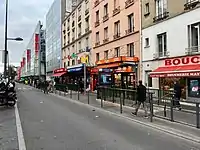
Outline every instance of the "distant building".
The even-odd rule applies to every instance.
[[[46,74],[46,65],[45,46],[45,30],[42,28],[43,26],[40,21],[39,21],[36,26],[36,27],[28,44],[26,49],[23,54],[20,67],[21,67],[21,77],[31,77],[40,78],[44,78]]]
[[[66,12],[70,12],[71,10],[72,1],[66,0],[54,0],[54,1],[49,10],[46,16],[46,70],[47,76],[51,76],[54,70],[60,67],[61,65],[61,42],[61,32],[62,20],[64,19],[65,15]]]

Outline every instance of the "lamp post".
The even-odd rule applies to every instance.
[[[21,41],[23,41],[23,39],[19,37],[15,38],[9,38],[7,37],[8,23],[8,0],[6,0],[5,3],[5,45],[4,60],[4,77],[6,80],[7,71],[6,73],[7,67],[7,54],[8,56],[7,44],[8,40]]]

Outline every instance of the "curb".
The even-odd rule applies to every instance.
[[[200,138],[196,136],[194,136],[191,134],[186,134],[188,133],[182,134],[181,134],[177,132],[181,132],[184,133],[181,131],[176,131],[175,129],[171,128],[165,129],[161,126],[156,125],[152,123],[148,123],[144,122],[128,117],[124,116],[120,114],[115,113],[107,110],[90,105],[74,100],[73,100],[69,98],[63,97],[59,95],[53,94],[55,93],[50,93],[50,95],[61,98],[61,99],[71,101],[69,102],[75,103],[79,105],[83,105],[89,108],[92,108],[102,112],[107,113],[111,115],[115,115],[114,116],[128,120],[144,126],[147,127],[154,129],[157,131],[158,131],[158,130],[171,135],[191,141],[196,143],[200,143]]]

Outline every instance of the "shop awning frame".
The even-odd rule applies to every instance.
[[[61,73],[57,73],[53,74],[53,77],[60,77],[65,74],[67,73],[65,72],[59,72]]]
[[[163,67],[159,67],[153,71],[149,73],[150,77],[183,77],[196,76],[200,76],[200,65],[185,65],[183,66],[175,66]]]

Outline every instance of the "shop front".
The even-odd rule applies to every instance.
[[[93,84],[92,87],[96,87],[95,83],[96,84],[106,86],[118,87],[129,88],[135,88],[137,84],[138,66],[139,58],[137,57],[133,57],[119,56],[121,57],[110,58],[112,59],[101,60],[97,62],[96,63],[97,66],[96,67],[92,69],[93,74],[92,77],[92,81],[94,81],[90,84]]]
[[[65,74],[66,76],[67,70],[66,68],[58,68],[60,69],[55,69],[53,72],[53,77],[55,82],[58,83],[63,83],[64,77]]]
[[[174,83],[174,81],[179,81],[182,87],[182,98],[187,98],[185,99],[192,98],[200,98],[200,55],[196,55],[194,56],[178,57],[174,58],[166,59],[165,58],[163,66],[159,67],[150,73],[150,77],[155,78],[159,78],[159,88],[162,89],[168,90],[169,89],[173,89]]]
[[[84,78],[86,78],[86,84],[87,88],[89,85],[90,71],[90,67],[85,64],[77,64],[79,65],[75,65],[67,67],[67,72],[66,81],[67,83],[71,83],[74,84],[79,82],[80,81],[84,81]]]

